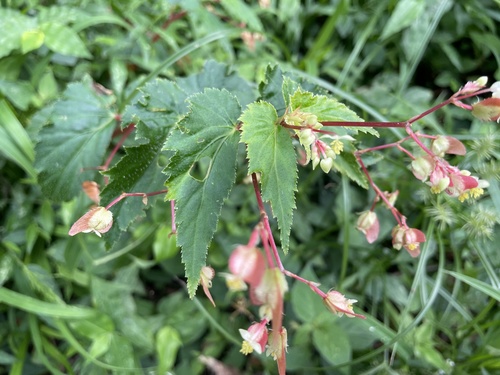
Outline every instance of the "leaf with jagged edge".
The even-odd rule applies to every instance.
[[[265,76],[265,80],[260,83],[259,86],[260,100],[265,101],[273,105],[278,115],[279,116],[283,116],[285,112],[286,108],[288,104],[285,103],[284,96],[282,90],[284,79],[283,74],[280,68],[276,65],[277,66],[268,66],[266,70]]]
[[[164,175],[158,159],[169,156],[168,152],[162,149],[168,133],[187,110],[186,100],[186,93],[173,82],[162,79],[157,79],[147,84],[142,88],[132,104],[127,106],[122,117],[123,125],[135,124],[136,130],[134,137],[143,144],[125,147],[125,154],[119,162],[111,169],[103,173],[109,177],[109,183],[103,190],[101,196],[101,202],[107,204],[124,192],[131,193],[147,193],[164,190]],[[134,220],[145,215],[145,209],[149,208],[158,198],[165,195],[148,197],[146,206],[142,201],[141,197],[129,197],[115,204],[111,209],[115,218],[113,227],[105,236],[109,245],[118,239],[122,231],[125,231]]]
[[[56,102],[50,115],[50,123],[39,131],[39,141],[35,149],[36,154],[35,166],[39,173],[38,179],[43,192],[51,199],[58,201],[68,201],[81,192],[81,183],[86,180],[94,180],[97,173],[96,167],[101,165],[115,127],[115,116],[111,108],[114,103],[114,97],[99,95],[93,88],[90,79],[84,81],[70,84],[64,92],[60,101]]]
[[[347,121],[359,122],[363,121],[355,112],[351,110],[344,104],[333,98],[323,95],[317,95],[299,88],[290,96],[290,112],[293,112],[296,108],[303,112],[311,113],[317,116],[319,122],[330,121]],[[329,126],[328,129],[333,131],[339,135],[348,134],[355,134],[359,131],[377,136],[379,136],[377,131],[371,127],[348,126],[336,127]]]
[[[254,89],[247,81],[240,77],[237,73],[233,71],[226,65],[209,59],[205,64],[201,73],[182,78],[177,79],[178,86],[189,96],[196,93],[201,92],[206,88],[225,89],[235,96],[243,109],[256,99],[256,94]]]
[[[296,154],[292,142],[292,138],[288,130],[278,124],[278,115],[273,105],[262,101],[257,103],[251,103],[240,118],[243,124],[241,140],[246,143],[249,162],[249,173],[261,173],[262,198],[271,203],[273,214],[277,219],[280,230],[281,245],[285,253],[288,251],[290,234],[295,204],[295,193],[297,189],[297,175]]]
[[[259,85],[260,100],[268,102],[274,106],[279,117],[283,116],[290,103],[290,97],[298,88],[318,94],[324,94],[327,92],[323,88],[292,72],[282,72],[279,66],[275,65],[276,66],[269,65],[266,70],[265,75],[265,79]]]
[[[175,200],[177,233],[177,243],[182,249],[182,257],[188,281],[188,290],[190,297],[194,297],[200,278],[200,272],[206,261],[207,250],[215,232],[224,200],[228,197],[235,180],[236,164],[239,136],[236,125],[242,110],[236,97],[225,90],[207,89],[202,93],[195,94],[188,98],[189,112],[179,123],[178,127],[172,131],[165,145],[165,149],[174,153],[165,169],[167,176],[166,184],[169,190],[166,199]],[[208,168],[203,176],[197,177],[193,172],[208,159]]]

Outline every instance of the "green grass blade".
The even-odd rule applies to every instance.
[[[76,319],[91,318],[96,316],[97,312],[91,309],[66,305],[49,303],[32,297],[21,294],[3,287],[0,287],[0,301],[6,304],[19,309],[25,311],[38,315],[42,315],[57,318],[67,318]]]
[[[410,82],[423,56],[427,49],[427,45],[428,45],[441,19],[445,12],[449,10],[449,9],[452,4],[451,0],[442,0],[435,12],[430,26],[420,40],[420,45],[418,51],[410,62],[408,67],[401,76],[401,79],[399,87],[399,92],[400,94],[407,89]]]
[[[57,375],[65,375],[63,373],[53,366],[53,365],[50,361],[46,356],[44,352],[41,333],[39,329],[37,320],[35,316],[30,314],[28,316],[28,320],[32,339],[37,353],[37,357],[43,364],[47,369],[51,371],[52,374]]]
[[[347,60],[345,63],[337,81],[337,86],[342,87],[343,84],[351,70],[355,62],[362,50],[365,45],[368,38],[373,35],[373,31],[378,22],[380,17],[383,13],[386,8],[386,3],[381,1],[371,17],[370,21],[361,34],[357,40],[356,43]],[[360,74],[359,70],[356,74]]]
[[[500,301],[500,290],[484,282],[468,276],[456,272],[450,271],[445,271],[445,273],[450,275],[474,288],[479,291],[499,301]]]
[[[17,145],[23,153],[27,156],[30,161],[33,161],[35,156],[33,142],[32,142],[23,126],[19,121],[12,110],[4,100],[0,100],[0,123],[1,127],[5,129],[10,137]]]

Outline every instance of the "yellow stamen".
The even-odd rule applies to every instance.
[[[480,197],[480,196],[484,194],[484,190],[482,188],[476,187],[477,188],[473,188],[469,191],[472,197],[472,198],[476,199]]]
[[[253,348],[247,341],[243,341],[241,350],[240,351],[242,354],[247,355],[253,352],[254,349]]]
[[[433,194],[437,194],[441,192],[441,190],[439,186],[432,186],[431,189],[430,189]]]
[[[406,248],[411,251],[413,251],[417,249],[418,245],[419,244],[413,243],[409,243],[411,244],[406,245]]]
[[[339,139],[332,141],[331,144],[330,144],[333,150],[337,155],[341,153],[343,150],[344,145],[343,144]]]

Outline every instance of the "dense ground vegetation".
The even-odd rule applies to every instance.
[[[234,1],[72,0],[48,1],[0,0],[0,374],[130,374],[151,373],[200,374],[205,373],[276,374],[276,362],[264,355],[241,355],[239,330],[259,319],[246,294],[230,293],[222,277],[215,276],[211,290],[216,309],[200,291],[192,301],[186,288],[185,271],[172,229],[170,203],[159,196],[149,196],[145,211],[140,198],[126,198],[112,230],[101,238],[92,234],[68,236],[71,225],[93,205],[80,188],[82,179],[95,180],[102,186],[120,176],[117,162],[144,158],[141,147],[157,136],[159,150],[164,140],[154,127],[137,128],[144,138],[124,138],[138,113],[162,111],[161,85],[169,89],[175,109],[164,116],[182,117],[188,107],[176,86],[189,93],[204,87],[228,88],[243,105],[250,102],[275,65],[308,88],[334,96],[366,121],[405,121],[449,97],[468,81],[487,75],[490,83],[500,79],[500,3],[492,0],[311,1],[307,0]],[[365,314],[366,320],[341,318],[330,313],[306,285],[290,279],[283,320],[288,330],[287,372],[291,374],[494,374],[500,372],[500,254],[498,250],[500,214],[499,123],[478,120],[461,108],[447,106],[415,123],[415,128],[431,135],[445,134],[461,140],[467,148],[466,156],[452,156],[451,162],[489,182],[486,194],[476,201],[461,202],[446,195],[435,195],[408,170],[409,160],[394,148],[366,154],[364,161],[381,190],[399,190],[398,209],[428,237],[418,258],[392,248],[391,230],[394,225],[388,211],[379,210],[380,236],[370,245],[356,227],[357,214],[370,206],[375,195],[355,182],[352,173],[323,173],[320,168],[300,167],[288,255],[281,255],[286,269],[357,299],[356,312]],[[260,218],[246,160],[241,151],[234,186],[224,204],[206,262],[218,272],[227,272],[228,258],[237,244],[245,244]],[[73,135],[61,133],[49,148],[46,142],[51,124],[66,120],[74,126],[104,128],[98,135],[113,141],[86,150],[84,168],[75,167],[56,144],[71,144]],[[405,136],[403,129],[378,129],[380,139],[361,132],[355,139],[359,149],[397,141]],[[162,189],[166,176],[139,181],[134,187],[145,193]],[[102,193],[106,205],[126,189],[115,185]],[[160,154],[155,161],[156,168],[167,166],[169,154]],[[134,166],[122,173],[134,179]],[[277,240],[279,227],[270,215]],[[118,155],[106,160],[118,144]]]

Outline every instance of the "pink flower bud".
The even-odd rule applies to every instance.
[[[95,207],[89,211],[74,223],[70,229],[69,234],[71,237],[81,232],[86,233],[93,232],[100,237],[102,233],[105,233],[110,230],[113,220],[112,212],[103,207],[99,206],[100,207]]]
[[[340,317],[342,317],[344,314],[348,317],[352,318],[356,317],[365,318],[363,315],[357,314],[353,312],[353,304],[357,302],[357,300],[344,298],[346,297],[338,291],[330,290],[323,299],[324,303],[329,310]]]
[[[208,266],[203,266],[200,273],[200,278],[204,293],[211,302],[215,308],[215,303],[213,299],[209,290],[212,286],[212,281],[215,275],[215,272],[213,268]]]
[[[272,310],[276,309],[282,303],[284,295],[288,290],[288,285],[285,277],[281,271],[277,268],[271,268],[265,270],[262,280],[256,288],[252,297],[253,303],[257,305],[264,304],[269,305]]]
[[[392,241],[394,249],[400,250],[403,246],[412,257],[417,257],[420,253],[420,243],[425,242],[426,240],[425,234],[418,229],[410,228],[406,226],[397,225],[392,231]]]
[[[417,157],[416,159],[412,161],[411,165],[411,169],[413,173],[416,178],[422,181],[426,181],[434,169],[435,167],[435,163],[430,156],[426,155],[426,156]]]
[[[362,232],[366,237],[366,238],[369,243],[373,243],[378,238],[379,232],[379,221],[377,216],[375,212],[371,211],[363,211],[360,215],[357,221],[356,228]]]
[[[263,254],[258,248],[241,245],[237,247],[232,253],[229,259],[228,265],[231,273],[239,277],[243,280],[251,285],[255,285],[259,284],[265,269],[265,259]]]
[[[461,95],[474,92],[481,89],[481,88],[485,87],[486,84],[489,78],[485,76],[481,76],[483,77],[480,77],[476,80],[467,82],[464,86],[459,92]]]
[[[472,105],[472,114],[477,118],[484,121],[495,121],[500,122],[500,97],[492,97],[483,100]]]
[[[465,155],[466,149],[462,142],[455,138],[450,136],[437,136],[435,140],[432,142],[431,147],[432,152],[438,156],[442,157],[446,154]]]
[[[99,186],[96,182],[92,181],[84,181],[82,184],[82,188],[87,196],[94,202],[99,205],[100,197],[100,190]]]

